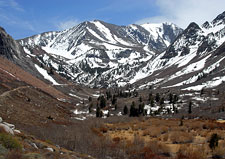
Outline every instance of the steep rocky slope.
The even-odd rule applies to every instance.
[[[146,61],[153,58],[157,54],[167,48],[182,31],[183,30],[173,24],[166,23],[160,24],[147,24],[139,25],[119,26],[99,21],[92,21],[90,22],[86,21],[70,29],[60,32],[51,32],[45,33],[28,38],[20,40],[19,41],[27,53],[33,55],[36,48],[42,49],[42,52],[47,52],[42,55],[35,57],[45,65],[52,67],[57,72],[66,77],[73,80],[74,82],[94,87],[122,86],[131,81],[136,74],[136,72],[146,65]],[[61,59],[57,61],[53,59]]]

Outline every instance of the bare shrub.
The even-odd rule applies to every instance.
[[[223,140],[224,141],[220,141],[218,147],[216,147],[212,153],[213,156],[219,158],[225,158],[225,141]]]
[[[157,142],[158,141],[150,141],[147,146],[148,147],[149,147],[154,154],[156,154],[169,157],[170,155],[170,151],[169,149],[165,144]]]
[[[170,138],[169,136],[171,142],[175,144],[179,144],[190,143],[193,141],[193,135],[189,133],[185,132],[173,131],[175,132],[171,132],[170,134]]]
[[[21,152],[16,150],[13,150],[11,151],[7,154],[6,159],[22,159],[22,153]]]
[[[176,159],[207,159],[207,154],[204,149],[203,147],[195,147],[195,148],[191,146],[187,145],[183,145],[182,147],[181,145],[179,152],[177,154]]]

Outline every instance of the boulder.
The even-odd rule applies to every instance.
[[[12,129],[8,126],[2,123],[0,123],[0,132],[8,133],[9,134],[14,135],[14,133]]]
[[[8,122],[3,122],[4,125],[6,125],[12,129],[15,129],[15,125],[7,123]]]

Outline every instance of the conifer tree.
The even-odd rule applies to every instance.
[[[192,112],[192,102],[190,100],[189,104],[188,113],[191,114]]]
[[[139,100],[139,102],[142,103],[142,97],[140,95]]]
[[[101,111],[99,107],[97,107],[96,112],[96,117],[100,117],[101,115]]]
[[[126,115],[128,114],[128,109],[126,105],[125,105],[123,110],[123,114]]]
[[[173,103],[173,96],[171,92],[169,95],[169,102],[170,104]]]
[[[157,103],[160,101],[160,95],[161,94],[157,93],[155,99]]]
[[[106,101],[104,96],[101,96],[100,99],[100,108],[102,108],[106,107]]]

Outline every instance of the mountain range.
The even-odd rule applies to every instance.
[[[193,22],[184,30],[172,23],[152,24],[147,23],[140,25],[133,24],[128,26],[119,26],[101,21],[97,20],[84,22],[76,26],[66,30],[57,32],[48,32],[23,39],[17,41],[23,48],[28,57],[35,59],[39,62],[39,66],[41,65],[53,70],[62,76],[76,83],[92,87],[119,87],[140,82],[140,80],[146,84],[140,87],[156,84],[165,87],[172,87],[177,86],[187,87],[194,85],[200,89],[204,87],[218,86],[218,83],[222,83],[223,77],[219,71],[222,66],[223,60],[223,55],[215,56],[216,52],[220,52],[225,40],[224,33],[224,12],[210,22],[206,22],[200,26]],[[214,72],[213,77],[209,76]],[[218,72],[218,76],[214,75]]]
[[[149,23],[140,25],[134,24],[126,26],[120,26],[97,20],[84,22],[67,30],[48,32],[17,40],[13,39],[4,29],[0,27],[0,140],[0,157],[15,158],[63,158],[67,159],[76,158],[86,159],[103,158],[122,158],[131,152],[132,159],[135,155],[134,150],[140,151],[139,146],[144,144],[139,136],[161,141],[160,145],[154,141],[150,145],[161,147],[162,143],[175,147],[193,144],[208,148],[208,138],[213,130],[222,136],[224,129],[223,123],[218,123],[218,119],[224,123],[225,98],[225,11],[210,21],[199,25],[192,21],[187,28],[183,29],[172,23],[153,24]],[[180,156],[179,152],[167,152],[168,147],[165,148],[166,152],[160,150],[154,151],[143,146],[143,152],[149,151],[151,157],[153,152],[164,158]],[[8,140],[20,143],[21,151],[12,151],[10,146],[2,144]],[[134,137],[134,142],[127,142],[129,146],[124,145],[126,135]],[[210,154],[218,151],[209,149],[207,156],[212,158]],[[4,141],[3,133],[12,135]],[[181,139],[176,141],[178,132],[181,132]],[[114,132],[120,133],[121,139]],[[108,118],[100,120],[96,117]],[[200,119],[216,119],[215,121]],[[191,138],[186,136],[191,132]],[[113,133],[111,137],[105,134]],[[126,121],[133,122],[127,125]],[[218,139],[222,144],[222,138]],[[117,156],[119,152],[122,157]],[[146,156],[146,153],[139,156]],[[195,157],[197,153],[193,153]]]

